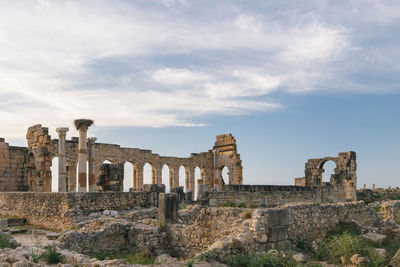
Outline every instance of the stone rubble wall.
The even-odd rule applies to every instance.
[[[396,200],[392,201],[388,201],[381,203],[379,214],[380,217],[385,221],[394,221],[398,224],[400,224],[400,200]]]
[[[329,186],[321,187],[299,186],[260,185],[225,185],[222,192],[215,191],[209,192],[206,194],[205,198],[209,200],[209,206],[228,206],[244,204],[251,207],[276,207],[287,203],[300,202],[323,203],[328,203],[345,202],[346,195],[343,192],[342,188]]]
[[[56,193],[34,192],[0,192],[0,216],[26,218],[28,223],[34,225],[54,229],[67,229],[73,227],[80,217],[89,215],[91,213],[106,210],[127,210],[137,208],[148,207],[152,205],[152,197],[151,193],[141,192],[129,193],[117,192],[95,193]]]
[[[24,172],[25,163],[25,159],[28,152],[28,148],[9,146],[9,143],[5,143],[3,138],[0,138],[0,191],[26,191],[26,186],[24,182],[26,179],[26,172]]]

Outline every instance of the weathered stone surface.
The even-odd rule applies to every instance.
[[[378,244],[382,243],[386,238],[387,236],[382,234],[371,232],[370,232],[363,235],[362,236],[363,239],[369,242],[375,243]]]
[[[292,257],[296,262],[306,262],[306,256],[302,253],[294,253]]]
[[[357,266],[366,261],[366,258],[361,256],[360,254],[354,254],[350,259],[351,263]]]
[[[178,194],[174,193],[160,193],[159,196],[158,212],[159,220],[164,223],[167,222],[172,222],[177,220],[178,214],[179,203]]]
[[[389,264],[389,267],[400,267],[400,248],[392,259]]]

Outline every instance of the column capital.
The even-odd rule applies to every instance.
[[[60,136],[65,135],[66,135],[66,134],[69,130],[69,128],[67,127],[59,127],[61,128],[57,128],[56,131]]]
[[[87,131],[90,126],[94,123],[94,121],[89,119],[78,119],[74,121],[74,124],[77,130],[82,131]]]
[[[87,139],[89,144],[91,145],[95,144],[95,143],[97,139],[96,137],[90,137]]]

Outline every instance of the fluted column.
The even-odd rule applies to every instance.
[[[67,190],[66,180],[67,176],[66,163],[66,152],[65,148],[66,142],[66,133],[68,132],[69,128],[57,128],[56,131],[57,132],[59,136],[58,145],[59,163],[58,170],[58,191],[61,192],[66,192]]]
[[[94,171],[94,166],[95,160],[94,149],[95,141],[98,139],[95,137],[92,137],[88,138],[88,160],[89,184],[89,192],[93,192],[98,190],[95,189],[97,188],[96,183],[96,179]]]
[[[76,128],[79,132],[78,158],[78,192],[86,192],[86,188],[87,162],[88,153],[87,148],[87,131],[89,127],[93,124],[93,120],[83,119],[79,119],[74,121]]]

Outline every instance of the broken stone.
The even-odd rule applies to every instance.
[[[370,232],[361,236],[364,240],[365,240],[369,242],[376,243],[374,244],[379,244],[383,242],[386,238],[386,235],[381,234],[377,233]]]
[[[170,256],[166,254],[163,254],[159,256],[155,259],[155,264],[160,264],[173,263],[177,262],[177,259]]]
[[[294,254],[293,254],[292,258],[297,262],[306,262],[306,256],[302,253],[296,253]]]
[[[48,240],[55,240],[61,235],[58,233],[47,233],[46,236]]]
[[[367,260],[366,259],[366,258],[361,256],[360,254],[354,254],[350,259],[351,263],[355,265],[359,265]]]
[[[400,265],[400,249],[399,249],[396,254],[392,259],[389,264],[389,267],[399,267]]]

